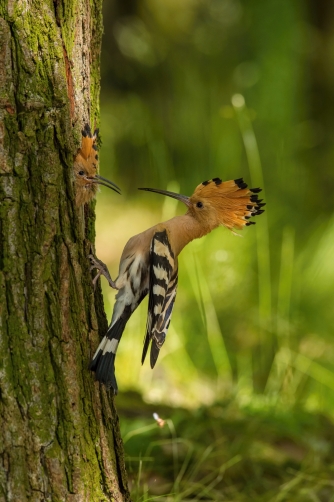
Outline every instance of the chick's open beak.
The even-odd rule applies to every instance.
[[[87,177],[86,179],[92,183],[94,183],[105,186],[115,191],[116,193],[121,194],[120,189],[116,184],[105,178],[99,175],[95,175],[94,177]]]

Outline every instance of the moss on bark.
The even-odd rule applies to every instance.
[[[101,0],[85,1],[9,0],[0,4],[0,54],[2,65],[0,76],[0,395],[0,501],[128,501],[129,497],[117,416],[112,398],[94,380],[87,368],[89,360],[107,326],[100,289],[93,293],[87,256],[94,239],[94,203],[84,209],[76,210],[73,180],[73,159],[77,149],[83,124],[89,121],[93,126],[98,122],[99,60],[102,29]]]

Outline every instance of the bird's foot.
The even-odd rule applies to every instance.
[[[97,269],[97,273],[92,282],[95,290],[97,279],[102,275],[106,278],[110,286],[114,289],[118,289],[115,282],[112,280],[110,274],[106,265],[100,260],[93,255],[91,253],[88,257],[91,263],[91,266],[90,271]]]

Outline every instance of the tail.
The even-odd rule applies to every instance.
[[[118,390],[115,374],[115,359],[118,346],[128,318],[121,316],[109,329],[107,333],[103,338],[89,366],[90,370],[95,372],[95,379],[105,384],[107,388],[112,388],[115,394],[117,394]]]

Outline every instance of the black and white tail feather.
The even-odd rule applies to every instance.
[[[142,364],[143,364],[151,341],[150,360],[151,369],[153,368],[157,360],[161,347],[165,341],[170,322],[177,290],[178,272],[175,263],[174,255],[169,242],[166,230],[154,234],[151,244],[150,251],[150,272],[149,295],[147,323],[146,332],[142,356]]]
[[[127,321],[131,314],[129,307],[123,313],[121,317],[109,328],[107,333],[103,338],[90,364],[89,369],[95,372],[96,379],[104,383],[109,388],[113,388],[115,394],[117,394],[118,388],[115,373],[115,368],[114,364],[118,345],[125,327]]]
[[[125,278],[125,284],[121,287],[116,296],[116,301],[110,326],[106,334],[103,338],[88,368],[95,372],[95,379],[105,384],[107,388],[112,388],[117,395],[118,389],[115,373],[115,360],[117,349],[127,322],[134,311],[145,297],[148,291],[147,269],[141,257],[133,258],[133,256],[129,256],[123,261],[119,276],[121,278]],[[140,284],[136,283],[140,280]]]

